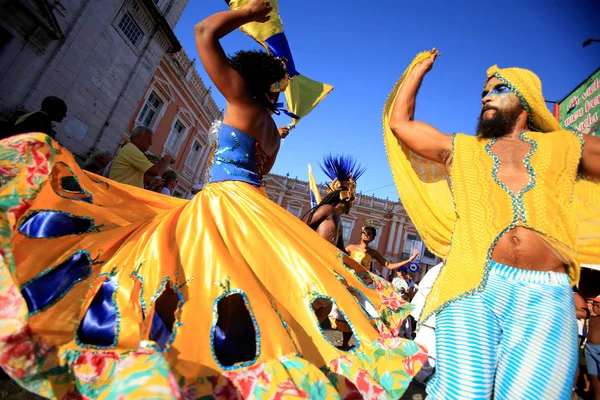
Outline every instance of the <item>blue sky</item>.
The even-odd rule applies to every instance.
[[[303,119],[284,142],[272,172],[307,180],[307,163],[311,163],[318,183],[327,179],[317,166],[323,155],[331,151],[355,155],[368,170],[358,181],[358,191],[397,201],[398,197],[387,161],[382,135],[381,116],[384,101],[395,82],[418,51],[437,47],[442,54],[425,80],[418,97],[416,118],[429,123],[446,133],[458,132],[473,133],[480,106],[480,96],[487,68],[496,63],[502,68],[516,66],[533,70],[542,80],[546,100],[560,100],[600,66],[600,42],[582,49],[582,42],[588,38],[600,38],[600,3],[594,0],[515,0],[492,3],[483,1],[368,1],[279,0],[280,13],[298,71],[310,78],[334,85],[335,89],[313,112]],[[193,35],[193,26],[210,14],[227,9],[223,0],[191,0],[174,30],[190,58],[198,58]],[[228,55],[240,49],[258,48],[254,41],[236,30],[221,41]],[[208,87],[213,85],[199,63],[198,70]],[[220,108],[225,106],[224,99],[217,91],[215,99]],[[278,117],[278,123],[285,126],[290,119]]]

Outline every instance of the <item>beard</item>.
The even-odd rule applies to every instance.
[[[519,107],[515,107],[510,109],[501,110],[492,106],[485,106],[482,110],[478,120],[476,129],[477,137],[484,139],[493,138],[499,138],[505,136],[513,130],[517,122],[517,118],[523,110]],[[484,119],[482,114],[491,109],[496,111],[493,117]]]

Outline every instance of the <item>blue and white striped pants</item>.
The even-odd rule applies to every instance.
[[[457,399],[487,399],[506,400],[511,399],[544,400],[569,399],[574,382],[578,358],[577,328],[573,295],[567,274],[524,270],[492,262],[490,273],[485,289],[481,292],[450,304],[436,318],[436,332],[437,372],[427,387],[428,399],[442,400]]]

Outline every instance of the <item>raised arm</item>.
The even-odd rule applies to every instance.
[[[416,258],[419,253],[418,250],[415,250],[410,258],[404,261],[396,263],[391,263],[384,258],[378,251],[373,249],[371,250],[371,254],[375,260],[385,267],[390,270],[394,270],[408,264]]]
[[[444,134],[432,126],[422,122],[414,121],[415,106],[417,93],[424,77],[431,69],[435,60],[439,54],[434,48],[433,54],[430,58],[415,66],[399,90],[392,112],[390,120],[390,127],[395,136],[413,152],[423,157],[433,161],[448,165],[452,151],[451,136]]]
[[[152,177],[157,176],[161,176],[167,169],[172,160],[172,156],[168,154],[166,154],[155,164],[145,172],[145,176],[150,176]]]
[[[233,104],[250,102],[251,98],[244,80],[230,65],[227,57],[219,41],[223,37],[243,25],[250,22],[265,22],[269,20],[269,13],[272,8],[267,0],[251,0],[244,9],[226,11],[214,14],[197,24],[194,29],[195,33],[195,40],[200,58],[207,73],[213,82],[229,103]]]
[[[583,135],[584,141],[584,149],[583,154],[580,165],[580,172],[584,175],[590,178],[595,179],[600,179],[600,138],[589,135]]]

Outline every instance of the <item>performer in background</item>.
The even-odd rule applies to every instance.
[[[321,167],[322,171],[333,181],[328,186],[328,194],[314,207],[303,217],[303,220],[322,237],[331,243],[337,246],[341,251],[345,251],[343,236],[343,227],[340,215],[349,214],[356,198],[356,182],[365,171],[355,159],[347,155],[336,155],[330,154],[325,156]]]
[[[374,259],[390,270],[395,270],[409,263],[417,257],[418,251],[414,252],[410,259],[396,263],[390,263],[376,250],[369,247],[369,244],[376,238],[376,229],[371,225],[366,225],[361,228],[361,242],[357,244],[351,244],[346,247],[346,251],[352,259],[359,263],[368,271],[370,270],[371,261]],[[330,317],[332,324],[337,329],[342,332],[342,344],[340,348],[347,351],[350,348],[349,343],[353,335],[351,328],[347,322],[336,307],[331,312]]]

